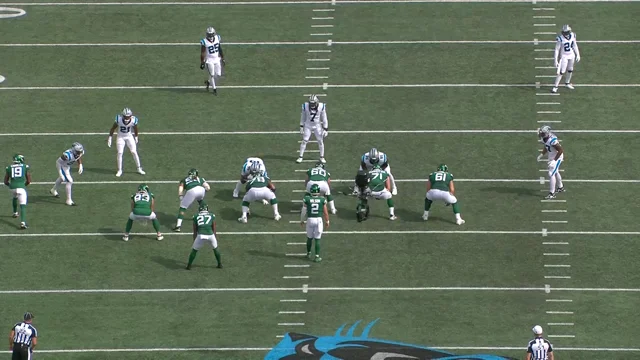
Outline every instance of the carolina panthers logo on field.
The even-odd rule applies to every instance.
[[[420,346],[385,340],[369,338],[369,333],[378,319],[366,325],[360,336],[353,335],[360,321],[356,322],[347,330],[346,335],[341,335],[346,324],[340,327],[333,336],[317,336],[295,333],[285,333],[283,340],[279,343],[266,355],[265,360],[391,360],[410,359],[429,360],[433,359],[444,360],[515,360],[515,359],[492,355],[457,355],[439,350]]]

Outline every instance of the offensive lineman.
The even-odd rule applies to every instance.
[[[145,184],[139,185],[136,193],[131,196],[131,211],[126,226],[125,232],[122,238],[125,242],[129,240],[129,234],[133,225],[133,220],[151,220],[154,228],[157,233],[157,240],[159,241],[163,240],[163,236],[160,230],[160,225],[158,220],[154,211],[155,205],[155,198],[153,193],[151,193],[149,187]]]
[[[209,211],[208,205],[202,202],[199,207],[199,212],[193,218],[193,238],[194,240],[186,269],[190,270],[193,262],[198,252],[206,242],[211,245],[213,249],[214,255],[218,263],[217,267],[222,269],[221,256],[218,247],[216,235],[215,215]]]
[[[66,204],[70,206],[74,206],[76,205],[72,200],[72,192],[73,178],[71,177],[70,170],[72,165],[77,162],[79,167],[78,170],[78,174],[83,174],[83,168],[82,157],[85,153],[82,144],[75,142],[70,149],[67,149],[57,160],[56,164],[58,172],[58,176],[53,187],[50,192],[54,197],[59,197],[57,190],[58,186],[63,182],[66,182],[66,193],[67,197]]]
[[[544,145],[542,153],[538,155],[538,161],[541,161],[544,155],[548,155],[548,163],[547,161],[548,170],[549,184],[550,188],[549,193],[544,199],[551,199],[555,198],[557,193],[565,191],[560,173],[560,166],[563,160],[564,152],[563,148],[562,148],[556,135],[551,132],[551,128],[548,126],[544,126],[538,130],[538,134]]]
[[[315,167],[307,170],[307,178],[305,182],[307,192],[311,194],[311,189],[314,185],[318,185],[320,190],[320,194],[326,197],[328,204],[332,214],[336,214],[337,212],[334,202],[333,197],[330,190],[330,173],[326,171],[325,166],[322,162],[317,162]]]
[[[116,143],[117,149],[117,170],[116,177],[120,177],[122,174],[123,150],[124,152],[125,143],[132,155],[136,164],[137,172],[142,175],[146,175],[142,168],[139,156],[137,152],[138,134],[138,118],[132,114],[131,108],[124,108],[121,113],[115,117],[115,122],[110,129],[107,144],[110,149],[113,135],[116,129],[118,130]]]
[[[315,255],[314,262],[318,262],[322,261],[320,254],[320,241],[323,231],[323,218],[324,220],[324,224],[328,229],[330,223],[326,203],[326,198],[321,194],[321,190],[319,184],[314,184],[310,186],[309,193],[304,197],[302,206],[300,223],[303,228],[305,225],[305,218],[306,220],[307,246],[307,257],[311,260],[311,249],[313,241],[315,240]]]
[[[4,184],[9,187],[13,197],[12,205],[13,209],[13,217],[16,218],[20,215],[20,229],[27,229],[26,218],[27,193],[26,188],[32,181],[29,165],[25,164],[24,156],[19,154],[14,155],[12,164],[6,167],[6,171],[4,179]],[[20,207],[20,213],[18,213],[18,204]]]
[[[237,220],[242,223],[247,223],[247,216],[250,212],[249,207],[251,202],[255,201],[266,200],[273,206],[274,218],[277,222],[282,218],[278,211],[278,202],[275,194],[276,188],[271,182],[271,180],[265,172],[260,171],[257,164],[252,164],[251,173],[254,174],[252,179],[246,184],[246,193],[243,198],[242,203],[242,216]]]
[[[239,197],[239,193],[243,185],[248,181],[255,175],[251,173],[252,165],[255,164],[257,165],[257,170],[263,172],[267,177],[268,175],[266,168],[262,159],[257,157],[250,157],[245,160],[241,172],[240,180],[237,183],[232,195],[235,199]],[[263,203],[268,206],[268,201],[264,200]]]
[[[181,226],[186,209],[195,201],[201,203],[204,198],[206,191],[210,191],[210,186],[205,179],[198,176],[199,173],[197,169],[193,168],[189,170],[187,177],[180,181],[178,189],[178,193],[180,201],[180,206],[176,225],[173,230],[177,232],[181,232]]]
[[[424,209],[423,220],[427,221],[429,216],[429,211],[433,201],[439,200],[443,200],[447,206],[452,205],[456,220],[456,225],[461,225],[465,223],[461,216],[457,199],[454,194],[455,193],[455,189],[453,181],[453,176],[450,172],[449,174],[447,165],[443,164],[438,166],[437,171],[430,174],[428,178]]]
[[[391,192],[393,196],[397,195],[397,189],[394,177],[391,172],[389,162],[386,154],[377,150],[376,148],[372,148],[370,151],[362,155],[361,162],[359,170],[363,170],[367,171],[372,169],[375,165],[379,165],[383,171],[387,173],[390,180],[391,186]]]
[[[376,164],[367,174],[368,180],[369,180],[367,186],[370,192],[370,196],[378,200],[382,199],[387,200],[387,204],[389,208],[389,220],[396,220],[397,218],[394,213],[394,204],[391,191],[391,178],[389,174],[382,169],[380,165]],[[362,202],[365,207],[367,204],[366,200]]]
[[[303,161],[303,157],[307,144],[310,139],[312,133],[313,133],[318,143],[320,158],[320,162],[326,163],[324,156],[325,152],[324,143],[324,138],[328,136],[328,123],[326,111],[326,104],[319,102],[317,95],[310,95],[308,102],[302,104],[302,109],[300,123],[300,134],[302,135],[302,139],[300,147],[299,157],[295,162],[300,163]]]
[[[204,81],[208,92],[209,87],[212,87],[214,95],[217,95],[216,79],[222,75],[222,65],[226,65],[225,62],[223,52],[221,46],[221,37],[218,35],[213,27],[208,27],[206,30],[206,36],[201,42],[200,68],[202,69],[207,68],[209,75],[209,79]]]
[[[558,93],[558,87],[563,75],[567,72],[565,79],[565,86],[573,91],[574,87],[571,83],[571,79],[574,67],[574,62],[576,63],[580,62],[581,58],[576,39],[576,36],[569,25],[563,25],[562,32],[556,39],[557,40],[554,55],[554,65],[557,69],[557,75],[551,93]]]

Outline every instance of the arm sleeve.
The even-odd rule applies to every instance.
[[[306,213],[307,209],[305,204],[303,202],[303,204],[300,215],[300,221],[303,222],[306,218]]]
[[[324,129],[328,129],[329,126],[328,123],[327,115],[326,110],[326,105],[323,104],[323,107],[321,117],[322,125]]]
[[[305,116],[305,104],[302,105],[302,106],[300,122],[300,126],[304,126]]]

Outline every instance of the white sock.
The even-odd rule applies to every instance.
[[[274,213],[274,216],[279,214],[278,208],[278,204],[276,203],[272,205]]]
[[[209,80],[210,84],[210,86],[214,89],[216,89],[215,77],[214,76],[210,76]]]
[[[137,152],[132,152],[132,155],[136,164],[137,168],[141,168],[141,165],[139,156]]]
[[[455,216],[456,220],[460,220],[461,219],[461,215],[460,213],[456,213]]]
[[[391,216],[395,215],[394,214],[394,207],[389,207],[389,211]]]
[[[559,171],[555,174],[555,177],[557,182],[557,186],[558,188],[562,188],[563,186],[562,178]]]
[[[58,177],[55,182],[54,187],[54,188],[57,192],[58,185],[59,187],[63,181],[62,178]]]
[[[249,207],[245,206],[242,206],[242,218],[247,218],[247,215],[249,211]]]
[[[122,171],[123,155],[123,153],[118,153],[117,156],[117,169],[118,171]]]
[[[176,224],[177,227],[181,227],[181,226],[183,219],[178,218]]]
[[[335,207],[334,200],[332,200],[328,202],[329,204],[330,209],[333,211],[335,211],[336,208]]]
[[[305,151],[307,145],[307,141],[303,140],[302,141],[300,147],[299,157],[302,158]]]
[[[556,187],[556,179],[555,175],[551,177],[549,182],[550,184],[550,193],[555,193]]]
[[[325,151],[323,139],[319,139],[321,140],[318,140],[318,144],[320,156],[321,157],[323,158],[324,156]]]
[[[242,188],[242,184],[243,185],[241,181],[238,181],[236,184],[234,191],[234,193],[240,194],[239,193]]]
[[[565,77],[565,83],[567,83],[567,84],[571,83],[572,71],[568,71]]]
[[[558,87],[562,77],[562,75],[557,75],[556,78],[554,87]]]
[[[72,183],[66,183],[66,187],[67,201],[70,202],[72,201]]]
[[[430,211],[424,211],[423,216],[427,216],[428,218],[429,212]]]

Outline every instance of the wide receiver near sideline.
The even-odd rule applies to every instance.
[[[178,193],[180,201],[180,206],[176,224],[173,230],[180,233],[183,219],[187,208],[192,205],[195,200],[200,204],[204,198],[206,191],[210,191],[210,186],[204,178],[199,177],[199,173],[197,169],[193,168],[189,170],[187,177],[181,180],[178,189]]]
[[[72,192],[73,178],[71,177],[70,170],[72,165],[77,162],[79,166],[78,170],[78,174],[83,174],[83,169],[82,156],[85,154],[83,145],[75,141],[70,149],[67,149],[57,160],[56,165],[58,172],[58,176],[53,187],[50,192],[54,197],[59,197],[57,190],[58,186],[63,182],[66,182],[66,193],[67,197],[66,204],[70,206],[76,206],[72,199]]]
[[[163,240],[163,236],[160,230],[160,225],[158,220],[154,211],[155,207],[155,198],[153,193],[151,193],[149,187],[145,184],[139,185],[136,193],[131,198],[131,211],[126,226],[125,233],[122,238],[125,242],[129,240],[129,235],[133,225],[133,221],[146,220],[151,220],[153,226],[157,233],[157,241]]]
[[[209,75],[209,79],[204,81],[208,92],[209,87],[211,87],[215,96],[217,93],[216,78],[219,78],[222,74],[222,65],[226,65],[221,45],[221,37],[218,35],[213,27],[208,27],[206,30],[206,34],[205,38],[201,40],[200,68],[202,69],[207,68]]]
[[[569,25],[564,25],[561,34],[556,37],[556,45],[554,55],[554,65],[557,70],[557,74],[554,85],[552,89],[552,93],[557,93],[559,84],[566,71],[565,84],[566,87],[573,90],[574,88],[571,83],[571,79],[574,68],[574,62],[576,63],[580,62],[581,58],[576,39],[576,36]]]
[[[319,151],[319,162],[326,163],[325,156],[324,138],[328,136],[328,123],[325,104],[320,102],[319,101],[317,95],[311,95],[306,103],[302,104],[302,108],[300,122],[300,134],[302,135],[302,139],[300,147],[299,158],[295,161],[300,164],[303,160],[304,153],[312,133],[313,133],[318,143]]]
[[[564,151],[560,144],[556,135],[551,132],[551,128],[548,126],[544,126],[538,130],[538,135],[544,145],[541,155],[539,153],[537,160],[540,161],[543,159],[544,155],[548,155],[547,168],[548,166],[549,187],[550,185],[549,193],[546,197],[546,199],[552,199],[556,197],[556,194],[565,191],[560,173],[560,166],[564,158]]]
[[[117,170],[116,177],[120,177],[122,174],[122,167],[124,147],[127,146],[133,157],[139,174],[146,175],[142,168],[139,156],[137,152],[138,134],[138,119],[129,108],[124,108],[121,113],[115,117],[115,122],[110,129],[107,141],[108,148],[112,146],[112,138],[115,131],[118,130],[116,143],[117,151]]]
[[[447,206],[453,205],[453,210],[456,220],[456,225],[461,225],[465,223],[461,216],[457,199],[454,194],[455,193],[455,189],[453,181],[453,176],[450,172],[449,174],[447,165],[443,164],[438,166],[437,171],[430,174],[427,183],[427,192],[425,198],[423,220],[427,221],[429,216],[429,211],[434,200],[443,200]]]
[[[331,192],[330,187],[330,173],[325,169],[325,165],[321,162],[318,162],[315,167],[307,170],[306,189],[307,193],[311,193],[311,189],[315,184],[319,187],[321,195],[326,197],[328,204],[332,214],[336,214],[337,212]]]
[[[193,218],[193,241],[192,250],[189,256],[188,263],[186,269],[190,270],[198,251],[206,244],[210,244],[213,249],[214,255],[217,261],[217,267],[222,269],[221,256],[218,247],[216,233],[215,215],[209,211],[208,205],[202,202],[199,207],[199,212]]]
[[[4,184],[8,186],[12,194],[13,198],[12,203],[13,215],[14,219],[18,217],[18,204],[20,207],[20,229],[27,229],[26,216],[27,194],[26,187],[32,182],[29,165],[25,164],[24,156],[19,154],[13,155],[13,161],[11,165],[7,166],[4,179]]]
[[[316,184],[312,184],[309,190],[309,194],[305,195],[301,212],[301,217],[300,224],[304,227],[306,222],[307,244],[307,257],[311,260],[311,249],[313,241],[315,240],[315,255],[314,262],[318,262],[322,261],[320,254],[320,241],[323,231],[323,217],[324,219],[324,224],[328,229],[330,224],[326,203],[326,198],[322,196],[320,187]]]

